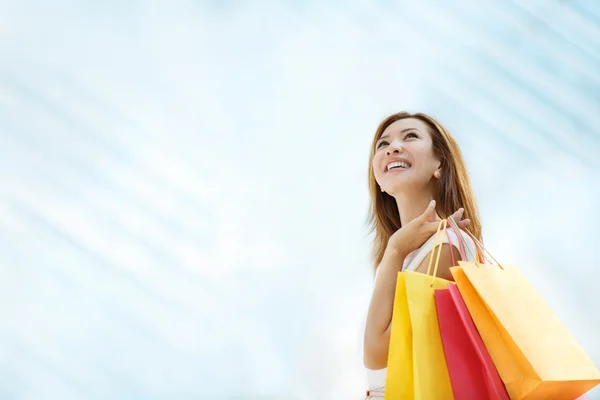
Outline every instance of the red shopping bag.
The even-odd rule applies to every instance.
[[[441,337],[454,397],[457,400],[487,399],[498,400],[510,400],[505,387],[481,338],[456,285],[452,284],[445,289],[436,290],[434,294]],[[462,260],[468,260],[459,228],[450,220],[452,227],[451,231],[456,237]],[[478,247],[476,253],[470,255],[478,260],[481,256]],[[451,252],[452,264],[456,265],[453,252]]]
[[[447,289],[436,290],[434,294],[436,303],[440,332],[454,397],[457,400],[487,399],[500,400],[510,400],[505,387],[474,324],[456,285],[450,285]]]

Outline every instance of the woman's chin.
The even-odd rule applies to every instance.
[[[402,180],[398,179],[392,184],[387,186],[385,191],[392,196],[404,194],[408,193],[414,190],[415,186],[415,182],[407,180]]]

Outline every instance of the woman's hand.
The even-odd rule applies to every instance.
[[[386,251],[391,250],[396,251],[405,258],[411,252],[419,248],[432,236],[436,233],[439,225],[439,221],[435,221],[436,216],[435,207],[435,200],[433,200],[422,215],[414,219],[394,233],[388,241]],[[461,208],[449,217],[455,221],[460,229],[465,228],[470,223],[469,219],[462,219],[465,210]]]

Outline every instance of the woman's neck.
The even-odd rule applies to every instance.
[[[401,224],[401,226],[404,226],[414,219],[420,216],[426,209],[433,198],[430,192],[422,192],[418,193],[413,192],[409,193],[400,193],[394,196],[398,207]],[[442,220],[436,212],[436,221]]]

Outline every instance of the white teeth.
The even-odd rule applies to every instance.
[[[404,169],[408,169],[410,166],[409,164],[401,161],[397,161],[399,162],[393,162],[387,165],[387,167],[386,171],[388,171],[392,169],[393,168],[399,167]]]

